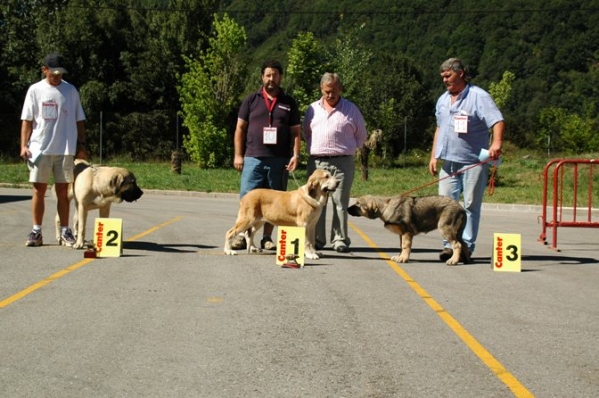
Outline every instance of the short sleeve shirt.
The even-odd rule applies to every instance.
[[[447,160],[460,163],[469,164],[477,163],[481,149],[489,149],[489,130],[497,123],[504,120],[502,115],[492,98],[485,90],[469,84],[459,95],[456,101],[452,105],[450,95],[447,91],[438,100],[436,106],[436,119],[439,130],[435,150],[435,158]],[[455,127],[460,118],[465,121],[467,132],[458,132],[460,127]]]
[[[264,128],[269,126],[269,110],[266,105],[262,89],[246,97],[242,103],[238,114],[238,118],[248,122],[245,156],[250,157],[283,157],[288,158],[292,155],[294,139],[289,128],[300,125],[300,115],[298,106],[295,100],[290,96],[281,91],[278,96],[275,106],[272,111],[271,127],[276,127],[277,131],[276,138],[276,144],[264,144],[263,136]]]
[[[25,99],[21,115],[21,120],[32,121],[33,129],[29,144],[35,143],[45,155],[75,155],[77,143],[77,122],[85,120],[85,116],[77,89],[72,85],[63,80],[59,86],[52,86],[44,79],[29,87]]]

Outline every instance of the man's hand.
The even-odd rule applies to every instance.
[[[28,148],[27,146],[22,146],[24,147],[21,147],[20,157],[24,159],[25,160],[29,159],[31,157],[31,153]]]
[[[235,156],[234,159],[234,167],[237,171],[241,172],[243,168],[244,163],[243,156]]]
[[[431,159],[429,162],[429,173],[434,176],[438,175],[437,174],[437,162],[438,162],[436,158],[431,158]]]

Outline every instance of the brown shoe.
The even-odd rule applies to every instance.
[[[444,248],[442,252],[439,255],[439,257],[440,261],[445,262],[450,259],[453,255],[453,250],[449,248]]]

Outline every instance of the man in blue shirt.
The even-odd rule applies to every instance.
[[[464,207],[467,213],[467,223],[462,237],[472,255],[474,251],[479,227],[482,203],[488,178],[488,163],[473,167],[480,162],[479,157],[481,150],[488,150],[488,155],[492,160],[500,157],[505,125],[503,117],[490,95],[484,90],[469,83],[470,78],[467,69],[459,58],[450,58],[441,64],[440,73],[447,91],[439,97],[436,106],[436,116],[437,124],[429,166],[430,173],[435,176],[439,170],[439,194],[459,200],[462,193],[464,198]],[[440,255],[441,261],[446,261],[453,253],[448,242],[444,240],[444,248]],[[438,168],[439,159],[443,160],[440,171]],[[489,130],[492,130],[492,141],[489,137]]]

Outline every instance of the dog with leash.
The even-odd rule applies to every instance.
[[[245,235],[248,253],[262,251],[254,245],[253,236],[267,222],[277,226],[297,226],[306,228],[305,256],[309,259],[320,259],[315,247],[315,229],[316,223],[328,198],[328,193],[336,190],[339,184],[338,180],[328,171],[317,169],[310,176],[306,184],[293,191],[280,191],[262,188],[251,190],[241,200],[237,218],[235,225],[227,232],[225,237],[224,252],[229,255],[235,255],[236,251],[231,249],[231,240],[240,233]]]
[[[85,247],[85,232],[88,213],[90,210],[99,209],[99,217],[106,218],[110,216],[110,208],[113,203],[134,202],[144,194],[137,184],[135,175],[126,168],[92,165],[85,160],[75,159],[74,175],[75,179],[73,183],[69,185],[69,202],[74,199],[76,207],[76,213],[73,218],[73,228],[76,234],[76,242],[71,246],[75,249],[81,249]],[[60,244],[66,244],[61,240],[60,221],[57,214],[56,219],[56,236]]]
[[[407,263],[410,257],[413,237],[421,233],[426,233],[437,228],[442,235],[452,245],[453,255],[446,261],[446,265],[456,265],[461,261],[467,264],[471,262],[470,256],[467,246],[462,239],[462,234],[466,224],[466,211],[458,202],[448,197],[436,195],[417,197],[410,196],[380,197],[368,195],[357,198],[354,204],[348,208],[348,213],[353,216],[360,216],[372,219],[380,218],[384,223],[384,227],[390,231],[400,236],[401,253],[391,258],[394,262]]]

